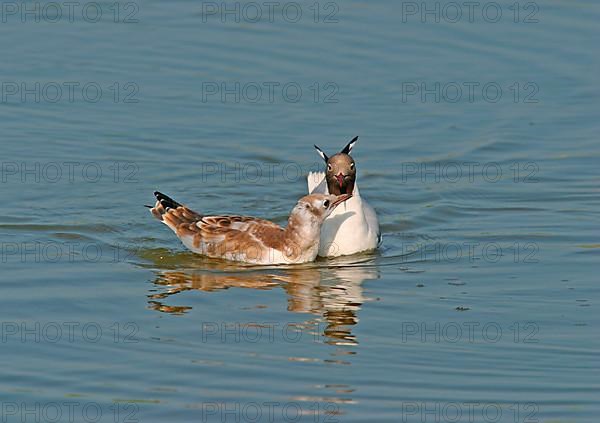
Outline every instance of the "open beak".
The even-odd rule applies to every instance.
[[[336,174],[335,177],[337,180],[340,188],[342,188],[344,180],[344,176],[343,173],[340,172],[337,176]]]
[[[343,194],[339,196],[337,196],[337,198],[332,203],[331,201],[330,208],[331,210],[335,209],[338,205],[352,197],[352,194]]]

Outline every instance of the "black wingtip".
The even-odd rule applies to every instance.
[[[168,196],[158,191],[154,191],[154,193],[153,193],[157,200],[160,201],[166,199],[171,199]]]
[[[154,195],[162,206],[166,208],[174,208],[174,209],[181,206],[182,205],[168,196],[158,191],[154,191]]]
[[[144,205],[144,207],[151,209],[154,207],[149,205]]]
[[[354,145],[357,141],[359,137],[357,136],[355,136],[341,151],[342,154],[350,154],[350,153],[352,150]]]
[[[328,162],[329,158],[315,143],[314,146],[318,153],[322,158],[325,162]]]

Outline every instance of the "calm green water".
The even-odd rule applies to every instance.
[[[0,384],[2,421],[36,421],[395,422],[593,422],[600,413],[598,266],[600,262],[599,28],[600,8],[595,1],[557,1],[481,4],[471,11],[460,3],[357,1],[282,4],[163,1],[81,3],[72,7],[31,2],[2,3],[0,31],[2,97],[0,115],[2,212],[0,216],[2,327]],[[205,213],[247,213],[284,223],[293,203],[306,192],[305,173],[323,167],[311,144],[333,153],[355,135],[362,136],[355,149],[361,192],[378,211],[384,237],[379,252],[287,268],[253,268],[207,260],[187,253],[177,239],[144,209],[156,188]]]

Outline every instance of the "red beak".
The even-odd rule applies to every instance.
[[[339,184],[340,188],[343,186],[344,177],[343,173],[340,172],[337,176],[336,174],[335,176]]]
[[[333,203],[331,203],[330,208],[334,209],[336,207],[343,202],[351,198],[352,196],[352,194],[343,194],[339,196],[338,196],[336,200],[335,199]]]

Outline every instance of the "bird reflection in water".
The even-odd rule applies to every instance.
[[[325,337],[325,342],[337,345],[357,345],[356,337],[352,333],[352,327],[359,322],[358,313],[362,304],[366,301],[361,284],[367,280],[377,279],[380,275],[372,261],[352,264],[336,259],[323,266],[324,262],[317,262],[310,265],[268,269],[252,268],[241,269],[222,262],[202,260],[197,268],[166,270],[159,270],[154,283],[163,288],[162,291],[148,295],[150,308],[162,312],[182,315],[193,308],[189,306],[168,306],[168,298],[183,291],[196,290],[211,292],[234,288],[247,288],[261,290],[268,290],[279,287],[283,288],[288,296],[288,310],[295,313],[308,313],[322,317],[325,325],[322,333]]]

